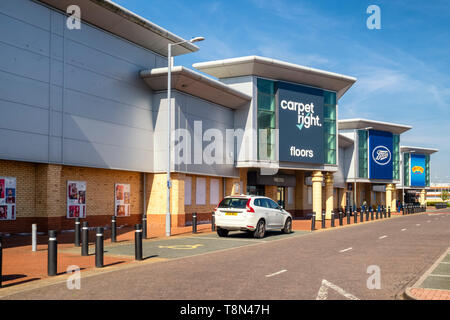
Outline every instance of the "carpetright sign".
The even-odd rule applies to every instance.
[[[324,161],[323,109],[324,99],[323,94],[323,90],[319,89],[282,82],[277,82],[277,96],[279,127],[279,161],[317,163],[321,165]]]
[[[369,179],[375,179],[392,180],[393,178],[393,134],[389,132],[379,131],[373,130],[369,130]]]

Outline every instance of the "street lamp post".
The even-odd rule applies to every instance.
[[[168,148],[167,171],[167,202],[166,225],[166,236],[171,236],[171,224],[170,201],[170,194],[171,182],[170,178],[171,160],[171,68],[172,64],[171,49],[172,46],[179,45],[187,42],[192,43],[202,41],[205,39],[202,37],[197,37],[187,40],[171,44],[170,42],[168,45],[168,88],[167,92],[168,110]]]

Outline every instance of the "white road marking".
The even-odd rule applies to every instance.
[[[317,295],[316,300],[326,300],[328,297],[328,288],[330,288],[334,290],[341,295],[351,300],[360,300],[357,297],[347,292],[341,288],[334,284],[324,279],[323,278],[322,283]]]
[[[408,229],[404,228],[402,229],[400,230],[402,231],[406,231]]]
[[[432,220],[427,220],[427,223],[430,223],[431,221]]]
[[[352,250],[352,247],[338,251],[341,253],[351,250]]]
[[[420,226],[420,224],[416,224],[416,226]]]
[[[450,264],[450,262],[439,262],[442,264]]]
[[[272,274],[266,275],[266,277],[270,277],[283,273],[287,271],[288,270],[282,269],[284,270],[281,270]]]
[[[380,237],[378,238],[381,239],[387,238],[387,235],[384,235]]]
[[[450,279],[450,275],[446,275],[432,274],[427,275],[429,276],[444,277],[449,277]]]

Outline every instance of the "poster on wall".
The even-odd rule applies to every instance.
[[[86,218],[86,181],[67,181],[67,218]]]
[[[16,178],[12,177],[0,177],[0,220],[16,220]]]
[[[282,82],[277,82],[277,99],[279,118],[279,160],[293,162],[324,163],[324,131],[323,122],[324,94],[323,90],[319,89]]]
[[[115,186],[115,215],[119,217],[122,216],[130,216],[130,184],[126,184],[116,183]]]
[[[369,130],[369,178],[373,179],[392,180],[393,176],[393,134],[389,132],[380,131],[374,130]]]
[[[425,173],[426,164],[425,155],[419,155],[411,154],[411,159],[410,157],[411,165],[411,173],[410,186],[423,187],[425,187],[426,183],[426,171]]]

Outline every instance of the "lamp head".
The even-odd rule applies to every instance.
[[[188,41],[191,43],[197,42],[205,40],[205,38],[203,37],[195,37],[190,40]]]

